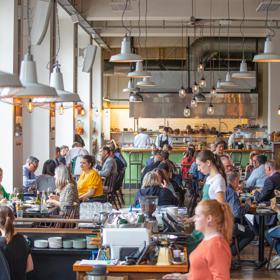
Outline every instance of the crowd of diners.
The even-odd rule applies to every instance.
[[[141,188],[137,191],[134,203],[137,208],[141,197],[149,195],[158,196],[158,206],[186,206],[186,189],[189,189],[191,194],[197,194],[198,199],[194,215],[190,217],[188,222],[194,222],[195,230],[186,242],[192,245],[188,250],[190,254],[190,272],[186,275],[166,275],[165,278],[194,279],[203,277],[207,279],[230,279],[231,258],[237,254],[237,249],[231,240],[238,238],[240,251],[254,239],[258,231],[258,220],[251,221],[247,216],[252,205],[252,199],[248,199],[242,204],[239,195],[243,191],[249,192],[253,195],[254,201],[258,203],[271,201],[271,208],[279,214],[280,209],[275,200],[275,194],[280,187],[280,174],[276,168],[275,160],[267,160],[266,156],[256,153],[251,153],[249,162],[245,170],[245,181],[240,184],[240,170],[235,167],[229,155],[224,152],[226,144],[223,140],[218,140],[211,148],[200,151],[196,151],[193,145],[188,146],[183,156],[180,167],[170,160],[169,156],[172,149],[172,143],[167,131],[158,137],[156,145],[152,147],[152,153],[141,172]],[[30,156],[23,167],[23,193],[38,192],[46,192],[48,196],[48,202],[57,207],[63,212],[66,206],[78,205],[82,202],[106,202],[105,189],[111,179],[124,171],[127,165],[119,147],[113,142],[101,148],[99,152],[100,162],[96,161],[95,156],[89,154],[81,142],[74,142],[70,150],[66,145],[56,149],[56,157],[43,163],[42,175],[36,176],[35,172],[40,162],[36,157]],[[0,205],[0,227],[2,238],[0,244],[1,250],[6,257],[10,271],[11,279],[25,279],[25,272],[32,270],[33,265],[30,251],[24,239],[18,234],[14,234],[13,224],[14,216],[9,207]],[[267,241],[271,243],[273,236],[280,236],[280,227],[275,226],[276,221],[267,221],[267,226],[272,226],[266,234]],[[1,185],[4,170],[0,169],[0,202],[4,203],[9,199],[9,195]],[[276,242],[275,247],[278,254],[280,253],[280,244]]]

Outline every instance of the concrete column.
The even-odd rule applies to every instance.
[[[21,154],[16,152],[16,144],[20,144],[17,147],[21,146],[21,142],[14,141],[14,106],[0,102],[0,125],[1,129],[0,146],[0,166],[4,171],[3,185],[8,192],[11,192],[14,186],[20,186],[22,181],[18,180],[19,177],[19,167],[17,163],[21,161]],[[0,70],[12,73],[17,73],[17,33],[17,1],[13,0],[8,1],[4,0],[0,0]]]
[[[96,150],[98,153],[98,149],[103,145],[102,140],[103,142],[102,135],[102,124],[103,112],[102,107],[103,85],[103,65],[102,50],[99,46],[97,49],[94,65],[93,63],[92,78],[92,92],[93,114],[93,119],[92,119],[94,131],[93,134],[93,141],[97,142]]]
[[[280,69],[280,63],[269,63],[268,66],[268,133],[271,133],[273,131],[280,130],[280,116],[277,115],[277,111],[280,104],[280,96],[279,91],[280,83],[279,79]],[[272,39],[273,40],[274,52],[280,53],[280,50],[278,46],[280,45],[280,32],[278,31]]]
[[[72,93],[74,89],[74,56],[74,25],[72,21],[70,16],[58,5],[59,22],[60,32],[60,50],[58,56],[58,60],[61,65],[61,70],[63,75],[64,83],[64,89]],[[71,147],[73,143],[73,137],[74,119],[73,112],[74,112],[72,103],[64,103],[65,110],[63,115],[59,115],[57,111],[56,116],[56,146],[66,145]],[[57,49],[59,44],[57,39]]]
[[[39,167],[37,171],[37,175],[41,173],[44,161],[54,157],[54,147],[50,147],[51,138],[50,123],[50,112],[48,108],[42,108],[36,107],[31,114],[23,106],[23,160],[25,161],[27,157],[31,155],[37,157],[40,161]],[[49,24],[48,30],[44,39],[40,46],[32,46],[31,51],[34,57],[35,63],[36,61],[38,82],[49,86],[49,79],[50,69],[46,66],[48,66],[51,58],[50,55],[51,43],[50,28]],[[26,35],[23,39],[27,42],[28,39]],[[31,8],[34,9],[33,2]],[[26,51],[26,46],[24,49],[24,54]]]

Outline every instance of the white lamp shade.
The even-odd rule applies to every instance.
[[[137,61],[136,63],[136,67],[135,71],[131,72],[128,73],[128,77],[131,78],[139,78],[150,77],[152,76],[150,72],[146,71],[143,70],[143,62],[141,61]]]
[[[144,77],[143,80],[138,82],[137,85],[139,87],[155,87],[156,85],[156,83],[151,80],[150,77]]]
[[[116,55],[111,56],[110,61],[111,62],[117,62],[122,63],[133,62],[142,61],[142,59],[140,55],[135,54],[131,53],[131,51],[130,38],[126,35],[123,39],[121,45],[121,53]]]
[[[238,85],[233,82],[232,83],[231,76],[230,72],[227,72],[225,81],[221,82],[220,83],[220,87],[224,87],[226,88],[231,87],[229,88],[234,87],[238,87]]]
[[[128,87],[123,89],[123,93],[126,93],[135,92],[135,90],[136,90],[133,86],[131,78],[128,83]]]
[[[252,72],[248,72],[247,69],[247,64],[245,60],[242,60],[241,64],[240,65],[240,71],[236,73],[234,73],[232,74],[232,78],[237,79],[254,79],[255,77],[255,76]]]
[[[36,64],[34,60],[33,61],[33,56],[29,53],[28,53],[24,55],[24,58],[21,63],[20,74],[20,80],[21,82],[24,86],[28,84],[35,84],[37,83],[37,79]]]
[[[280,62],[280,54],[273,53],[273,47],[272,42],[270,36],[267,36],[266,39],[264,47],[264,53],[261,53],[254,56],[253,61],[256,62],[260,62],[264,63],[271,62]]]
[[[60,68],[58,64],[56,64],[55,66],[54,64],[53,70],[50,76],[50,86],[56,88],[54,89],[59,90],[63,91],[64,89],[64,87],[63,76],[60,70]]]
[[[16,95],[12,97],[17,98],[29,98],[27,99],[50,97],[57,97],[57,94],[55,89],[51,87],[41,84],[25,84],[25,88],[16,93]]]
[[[50,102],[59,103],[68,103],[81,102],[81,100],[78,94],[66,91],[57,90],[55,91],[59,94],[58,95],[57,97],[37,98],[34,98],[32,101],[35,103],[52,103]]]

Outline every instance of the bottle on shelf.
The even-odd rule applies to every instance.
[[[40,192],[38,191],[37,190],[37,194],[35,202],[36,205],[41,205],[41,201]]]

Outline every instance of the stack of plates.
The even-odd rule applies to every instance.
[[[49,247],[49,248],[53,248],[55,249],[62,248],[62,237],[50,237],[49,239],[48,237]]]
[[[34,243],[34,247],[37,248],[48,248],[49,243],[48,242],[47,240],[35,240]]]
[[[73,247],[73,240],[63,240],[63,248],[65,249],[69,249]]]
[[[73,240],[73,248],[78,249],[82,249],[86,248],[86,239],[75,239],[77,240]]]

